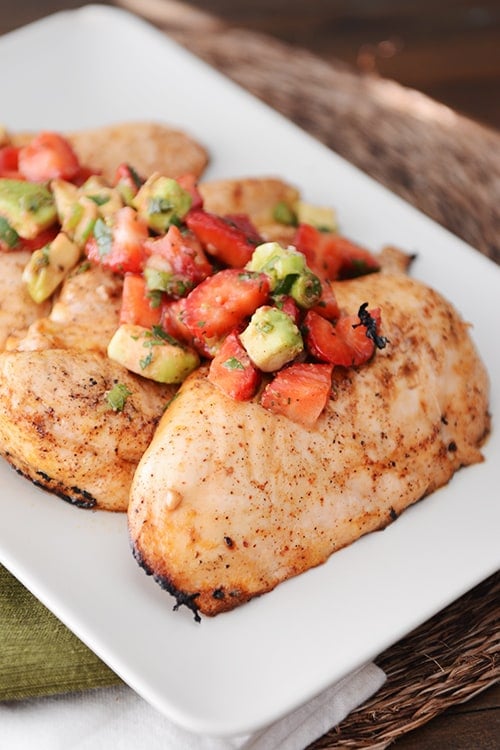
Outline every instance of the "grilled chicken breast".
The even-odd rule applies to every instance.
[[[103,126],[93,129],[87,129],[66,134],[80,161],[84,165],[98,170],[106,180],[113,181],[118,166],[124,162],[131,164],[139,174],[147,176],[156,171],[174,178],[189,173],[200,176],[208,164],[208,154],[204,147],[185,133],[158,123],[136,121]],[[33,138],[33,133],[19,133],[11,135],[11,141],[16,145],[23,145]]]
[[[23,250],[8,252],[0,252],[0,265],[1,269],[0,286],[0,350],[4,348],[11,333],[17,329],[23,329],[39,318],[46,316],[51,306],[50,302],[39,304],[35,303],[30,296],[22,279],[23,270],[31,255],[31,251]]]
[[[78,505],[121,511],[126,510],[132,475],[175,388],[153,382],[132,374],[106,357],[107,344],[118,326],[123,280],[102,267],[79,268],[69,276],[53,298],[39,305],[31,299],[22,280],[22,273],[31,253],[22,249],[0,255],[2,274],[0,285],[4,290],[0,304],[0,350],[5,349],[0,364],[0,452],[15,468],[38,484]],[[82,164],[97,169],[110,183],[114,180],[116,168],[123,162],[131,164],[140,175],[147,176],[156,171],[173,177],[188,173],[200,176],[209,160],[206,150],[186,134],[156,123],[132,122],[70,133],[68,137]],[[106,401],[106,395],[119,383],[128,393],[123,409],[114,411]],[[10,135],[8,142],[21,146],[31,140],[33,133]]]
[[[28,351],[57,348],[106,351],[109,341],[119,324],[119,319],[123,281],[121,277],[100,266],[95,266],[84,263],[65,280],[49,314],[34,321],[26,330],[10,336],[6,343],[6,348]]]
[[[134,477],[128,514],[131,541],[137,561],[169,592],[195,612],[215,616],[275,587],[279,583],[325,561],[332,553],[370,531],[386,526],[411,504],[448,482],[459,467],[481,461],[480,446],[489,430],[487,373],[470,338],[468,327],[449,303],[425,285],[398,273],[380,273],[335,285],[339,304],[352,313],[365,301],[382,309],[382,331],[390,343],[360,370],[335,368],[332,398],[314,428],[309,429],[267,411],[255,401],[233,402],[206,379],[206,371],[199,370],[185,382],[162,419]]]
[[[100,267],[92,266],[71,275],[64,283],[58,298],[48,316],[36,320],[22,335],[8,337],[9,350],[0,355],[0,452],[16,469],[36,483],[78,505],[116,511],[126,511],[132,476],[138,462],[151,439],[158,422],[175,389],[129,373],[126,369],[108,359],[106,351],[109,340],[118,326],[122,284],[121,278]],[[116,384],[121,384],[129,393],[122,411],[113,411],[105,398]]]
[[[47,349],[42,351],[13,351],[0,354],[0,453],[20,472],[37,484],[77,505],[116,511],[126,511],[132,477],[138,462],[148,445],[173,389],[134,375],[98,351],[83,351],[72,349]],[[122,410],[113,410],[105,398],[116,384],[121,384],[128,394]]]

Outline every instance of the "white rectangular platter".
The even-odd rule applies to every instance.
[[[0,39],[0,69],[8,72],[9,85],[2,89],[2,118],[8,129],[77,129],[127,120],[159,120],[187,131],[207,147],[213,160],[206,178],[276,174],[300,187],[306,201],[335,206],[344,233],[376,250],[388,242],[419,253],[411,272],[449,297],[473,326],[473,335],[491,375],[494,431],[484,450],[486,462],[459,472],[449,485],[410,509],[385,531],[372,534],[332,556],[328,562],[231,613],[196,624],[188,611],[172,612],[173,600],[137,567],[129,548],[125,516],[79,510],[29,484],[4,463],[0,464],[0,560],[71,629],[145,699],[179,725],[195,732],[223,736],[254,730],[274,721],[386,648],[500,567],[499,434],[494,425],[500,394],[500,349],[494,338],[500,288],[499,268],[152,28],[125,12],[96,5],[57,14]]]

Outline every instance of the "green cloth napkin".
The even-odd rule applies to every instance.
[[[112,671],[16,579],[4,567],[0,566],[0,700],[16,700],[30,697],[77,691],[121,683],[120,678]]]

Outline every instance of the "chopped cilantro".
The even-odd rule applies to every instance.
[[[106,393],[106,400],[109,407],[114,411],[123,411],[127,398],[131,395],[131,391],[127,387],[127,386],[121,383],[116,383],[111,390]]]
[[[93,231],[97,243],[99,254],[102,257],[107,255],[111,252],[112,246],[112,229],[105,223],[103,219],[98,218],[95,223]]]
[[[4,217],[0,216],[0,241],[5,243],[10,250],[16,247],[19,241],[19,236],[17,232],[13,229],[9,223]]]
[[[143,181],[136,170],[129,164],[127,164],[127,166],[129,173],[130,177],[131,177],[134,184],[137,188],[141,187],[143,183]]]
[[[151,307],[155,309],[160,307],[163,298],[163,294],[162,290],[156,289],[147,291],[147,296],[150,302]]]
[[[153,358],[153,355],[151,351],[150,351],[147,356],[141,359],[140,358],[139,364],[142,370],[143,370],[148,367],[151,363]]]
[[[157,343],[167,342],[174,345],[179,345],[179,342],[174,338],[166,331],[159,325],[153,325],[151,330],[154,337],[159,340]]]
[[[223,362],[223,366],[227,369],[231,371],[240,370],[244,370],[244,367],[240,360],[233,356]]]
[[[100,206],[104,205],[109,202],[110,198],[110,196],[95,194],[97,195],[88,195],[87,197],[91,200],[97,205]]]
[[[89,271],[91,267],[91,265],[90,261],[86,260],[85,260],[78,266],[76,268],[73,273],[73,275],[77,275]]]
[[[153,325],[151,330],[146,332],[143,343],[144,347],[150,350],[148,354],[138,362],[143,370],[151,364],[153,360],[153,347],[157,346],[161,346],[166,342],[176,346],[180,346],[179,342],[172,337],[159,325]]]
[[[43,268],[48,266],[50,263],[50,245],[48,244],[33,253],[32,257],[32,261],[35,271],[38,271]]]

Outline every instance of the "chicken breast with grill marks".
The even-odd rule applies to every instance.
[[[121,163],[126,162],[133,166],[140,175],[147,176],[156,171],[173,178],[189,173],[200,176],[208,164],[208,155],[206,149],[186,133],[159,123],[137,121],[133,122],[120,123],[72,132],[66,134],[80,161],[84,165],[98,170],[106,180],[113,181],[117,168]],[[14,145],[24,145],[32,139],[34,133],[17,133],[10,136]]]
[[[159,420],[175,389],[129,373],[124,367],[108,359],[106,352],[108,343],[118,324],[121,299],[122,279],[101,267],[85,266],[65,281],[49,315],[36,321],[18,337],[11,335],[8,342],[10,350],[0,354],[0,452],[16,469],[36,483],[77,505],[115,511],[126,511],[132,476],[138,462],[149,443]],[[118,383],[128,393],[123,410],[115,412],[106,401],[107,395]]]
[[[161,385],[132,374],[99,351],[84,351],[72,349],[46,349],[42,351],[13,351],[0,354],[0,453],[20,472],[37,484],[79,506],[118,511],[126,511],[132,477],[138,462],[150,441],[156,426],[173,391],[171,387]],[[128,393],[122,410],[113,410],[107,401],[107,395],[118,383]]]
[[[23,249],[1,254],[3,300],[0,304],[0,349],[7,349],[0,356],[0,453],[18,470],[38,484],[78,505],[125,511],[132,475],[175,388],[150,381],[132,374],[106,357],[107,344],[118,326],[123,281],[120,277],[100,267],[80,267],[69,276],[54,297],[40,305],[32,301],[22,280],[22,273],[31,253]],[[104,178],[113,182],[117,166],[124,162],[130,163],[144,178],[157,171],[174,178],[187,172],[199,176],[207,165],[208,155],[203,146],[184,133],[158,123],[131,122],[69,133],[68,138],[84,166],[97,168]],[[123,410],[112,410],[106,400],[106,394],[118,383],[127,393]],[[8,142],[21,146],[31,140],[34,134],[18,133],[10,136]]]
[[[279,583],[325,561],[332,553],[370,531],[385,527],[410,505],[448,482],[460,467],[483,460],[479,449],[489,430],[487,373],[470,338],[468,326],[448,302],[424,285],[401,274],[379,273],[335,285],[338,302],[351,313],[365,302],[382,309],[382,332],[390,342],[366,365],[358,369],[335,368],[333,396],[314,428],[309,429],[266,411],[257,401],[241,402],[231,400],[209,382],[203,369],[189,377],[165,414],[134,476],[129,507],[129,529],[134,552],[138,562],[184,605],[210,616],[225,611],[274,588]]]

